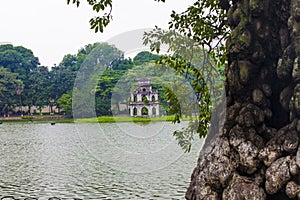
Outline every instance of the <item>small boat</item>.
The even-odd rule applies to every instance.
[[[51,122],[51,125],[55,125],[56,123],[55,122]]]

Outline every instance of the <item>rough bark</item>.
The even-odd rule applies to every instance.
[[[197,165],[193,172],[190,185],[186,194],[186,199],[194,200],[221,199],[231,199],[235,200],[248,199],[300,199],[300,151],[299,144],[300,122],[300,0],[236,0],[228,11],[228,22],[231,28],[231,36],[227,44],[229,52],[228,59],[228,65],[226,69],[226,95],[227,101],[224,126],[220,116],[213,121],[214,127],[209,131],[206,143],[200,154]]]

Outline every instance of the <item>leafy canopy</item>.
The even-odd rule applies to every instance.
[[[23,83],[21,80],[17,79],[18,74],[10,72],[9,70],[5,68],[0,66],[0,113],[6,113],[8,112],[10,107],[14,107],[16,105],[17,101],[16,97],[17,95],[17,91],[23,87]]]

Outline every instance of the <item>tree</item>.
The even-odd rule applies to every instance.
[[[294,199],[300,197],[299,187],[300,155],[299,141],[300,123],[299,119],[300,111],[300,85],[299,62],[300,50],[299,31],[300,17],[299,13],[300,5],[299,1],[293,0],[282,1],[254,0],[219,0],[209,0],[205,1],[198,1],[185,12],[181,14],[172,13],[172,20],[170,28],[178,31],[207,48],[209,53],[216,55],[221,64],[224,59],[222,52],[226,52],[225,82],[226,96],[226,110],[217,110],[212,113],[212,123],[204,147],[201,152],[197,165],[193,172],[190,185],[186,194],[186,199]],[[229,33],[226,49],[217,45],[216,49],[210,44],[217,38],[221,45],[223,40]],[[109,20],[99,24],[101,30],[108,24]],[[103,4],[94,2],[96,11],[99,4],[103,6],[98,10],[104,10]],[[111,8],[111,1],[107,0],[106,2]],[[95,28],[93,19],[91,28]],[[106,19],[99,17],[99,21]]]
[[[294,10],[300,6],[294,1],[278,1],[274,2],[264,1],[244,1],[232,1],[230,6],[223,9],[227,14],[227,18],[231,31],[226,45],[228,62],[225,73],[226,77],[226,89],[227,111],[223,113],[225,117],[224,126],[218,126],[221,119],[220,114],[214,123],[215,127],[211,127],[205,146],[200,155],[197,166],[193,173],[191,183],[186,195],[186,199],[285,199],[294,198],[299,194],[295,189],[299,183],[297,179],[299,171],[298,150],[298,115],[297,111],[298,87],[297,81],[298,57],[297,47],[300,43],[296,40],[298,34],[295,29],[297,25],[297,15]]]
[[[96,110],[97,116],[103,116],[112,115],[111,110],[111,103],[115,103],[118,110],[119,112],[118,104],[119,106],[118,102],[115,102],[111,101],[112,99],[112,93],[114,92],[116,83],[119,81],[122,76],[127,70],[120,70],[106,69],[101,76],[99,80],[97,85],[95,97],[96,97]]]
[[[17,78],[23,82],[23,84],[22,93],[19,94],[20,102],[23,105],[30,105],[31,101],[31,97],[29,85],[30,85],[30,76],[32,71],[36,70],[39,64],[38,58],[34,56],[33,52],[29,49],[25,48],[21,46],[15,46],[8,44],[6,45],[0,45],[0,65],[2,66],[9,71],[18,74]]]
[[[18,104],[18,99],[16,98],[16,94],[18,90],[18,88],[22,88],[23,84],[22,81],[17,79],[18,74],[10,72],[10,71],[2,67],[0,67],[0,112],[1,114],[5,114]]]
[[[25,78],[27,73],[36,68],[39,64],[38,58],[34,56],[31,50],[23,47],[21,46],[14,47],[13,45],[7,44],[5,45],[0,45],[0,65],[8,69],[12,72],[19,73],[19,75],[23,78],[24,76]]]
[[[62,108],[67,115],[71,115],[72,113],[72,96],[70,92],[63,94],[57,101],[59,107]]]
[[[51,83],[50,74],[48,68],[43,66],[39,66],[30,72],[30,76],[28,78],[27,82],[29,82],[29,84],[28,89],[29,87],[28,96],[28,100],[27,100],[29,108],[34,105],[35,106],[39,107],[40,111],[43,106],[49,105],[50,95],[50,89]]]
[[[95,93],[99,92],[97,87],[95,87],[99,81],[99,77],[104,73],[106,69],[111,68],[113,62],[120,59],[120,58],[124,57],[121,51],[115,47],[106,43],[101,43],[96,47],[92,51],[86,58],[82,64],[79,71],[78,70],[77,75],[73,89],[73,97],[72,101],[73,115],[75,118],[90,117],[96,117],[95,112],[95,97]],[[105,77],[109,79],[111,77]],[[109,94],[109,88],[107,92]],[[106,90],[106,88],[103,89]],[[96,102],[99,103],[99,101]]]
[[[155,61],[155,60],[159,59],[159,55],[156,55],[151,53],[147,51],[143,51],[139,53],[138,53],[134,58],[133,60],[136,65],[140,65],[151,61]]]
[[[49,104],[49,100],[54,100],[54,103],[57,103],[57,100],[61,98],[66,99],[67,95],[72,93],[73,88],[77,73],[86,58],[93,49],[100,45],[99,43],[95,43],[93,44],[89,44],[78,50],[77,54],[74,55],[68,54],[63,57],[63,59],[59,65],[57,66],[52,67],[50,72],[49,73],[49,79],[50,81],[47,87],[48,94],[48,98],[47,101]],[[66,112],[69,112],[69,108],[68,111]]]

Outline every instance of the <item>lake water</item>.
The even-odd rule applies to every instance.
[[[0,198],[7,196],[13,196],[17,199],[22,199],[30,197],[43,200],[52,197],[58,197],[62,199],[72,199],[76,198],[89,199],[110,199],[115,200],[122,199],[183,199],[188,185],[192,171],[196,165],[199,150],[202,142],[195,143],[190,154],[184,154],[172,135],[173,130],[183,128],[185,124],[174,125],[169,122],[160,122],[147,124],[126,123],[106,124],[57,124],[53,126],[47,123],[43,124],[31,123],[19,124],[5,123],[0,125]]]

